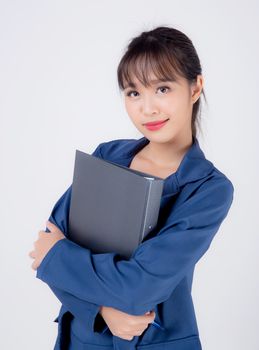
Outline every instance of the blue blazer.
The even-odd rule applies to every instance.
[[[66,349],[81,350],[135,349],[152,350],[202,350],[191,293],[193,276],[195,265],[208,249],[223,220],[227,215],[233,200],[234,188],[232,182],[207,159],[200,147],[197,138],[193,137],[192,145],[185,154],[177,170],[165,179],[157,227],[137,248],[129,260],[124,260],[115,252],[95,254],[69,240],[68,231],[68,218],[72,184],[66,190],[53,207],[49,220],[60,228],[68,239],[59,240],[47,253],[37,270],[36,277],[47,283],[53,292],[62,303],[58,317],[53,321],[58,322],[58,333],[54,350]],[[123,339],[113,335],[98,312],[101,305],[112,307],[132,315],[144,315],[147,311],[155,310],[156,316],[154,324],[149,324],[148,328],[139,336],[135,336],[131,341]],[[149,141],[146,137],[138,139],[118,139],[101,143],[92,154],[97,157],[109,160],[128,167],[134,157]]]

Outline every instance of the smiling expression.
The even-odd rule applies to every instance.
[[[163,81],[152,75],[149,80],[150,86],[143,85],[135,78],[130,85],[127,85],[123,91],[125,107],[128,114],[135,127],[146,137],[153,140],[159,140],[164,142],[169,141],[173,138],[182,133],[191,132],[191,121],[193,104],[197,99],[197,95],[192,87],[189,83],[185,78],[179,77],[175,80],[169,80]],[[162,127],[154,127],[148,128],[145,123],[161,121],[167,120]]]

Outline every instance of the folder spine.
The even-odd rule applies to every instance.
[[[153,230],[156,225],[158,218],[159,213],[160,201],[157,199],[161,198],[162,193],[163,189],[163,186],[161,186],[161,182],[163,182],[163,180],[155,180],[157,181],[152,180],[148,180],[147,183],[147,188],[148,186],[147,193],[146,204],[143,223],[143,229],[141,235],[140,241],[139,243]]]

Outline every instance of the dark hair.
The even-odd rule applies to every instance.
[[[132,85],[132,75],[136,76],[139,81],[145,86],[149,86],[148,73],[152,70],[157,78],[163,80],[178,80],[178,75],[186,79],[190,84],[197,81],[197,75],[202,74],[202,70],[199,58],[191,40],[182,32],[174,28],[161,26],[149,31],[144,31],[138,36],[132,39],[128,45],[126,51],[120,61],[117,70],[117,77],[119,88],[123,91],[126,84]],[[192,116],[192,133],[196,138],[197,130],[197,125],[200,130],[200,124],[199,119],[201,114],[200,97],[193,105]],[[207,102],[204,90],[202,88],[202,93],[206,103]]]

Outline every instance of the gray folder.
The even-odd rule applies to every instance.
[[[114,252],[120,254],[124,259],[128,259],[147,234],[149,234],[155,227],[157,223],[164,182],[162,178],[147,174],[107,160],[102,159],[81,151],[76,150],[69,216],[68,234],[71,240],[80,245],[91,250],[94,253],[101,253]]]

